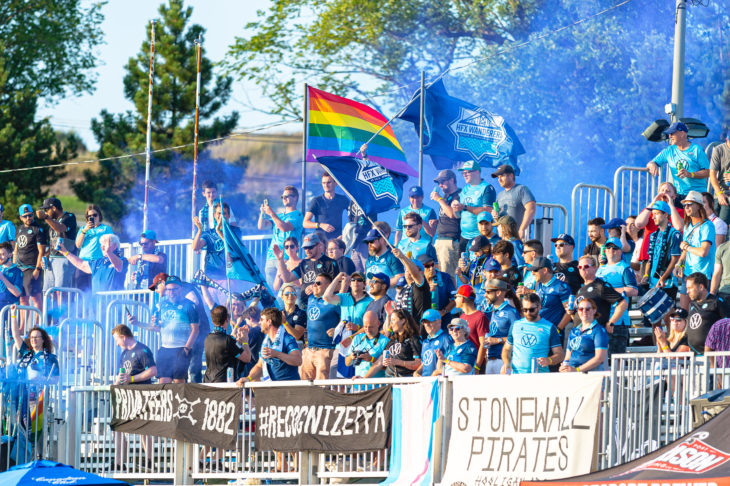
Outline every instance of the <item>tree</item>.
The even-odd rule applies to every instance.
[[[39,100],[50,103],[67,94],[92,91],[95,78],[91,72],[96,65],[95,48],[102,40],[99,26],[101,22],[100,3],[84,7],[81,0],[37,0],[32,2],[11,0],[0,3],[0,158],[3,170],[60,164],[75,156],[80,140],[74,135],[57,136],[47,120],[35,120]],[[63,171],[59,166],[46,169],[0,173],[0,196],[6,209],[6,217],[17,218],[17,207],[23,203],[38,204],[47,194],[45,188],[62,175]]]
[[[196,53],[194,41],[205,33],[205,28],[195,24],[187,26],[193,9],[183,7],[183,0],[170,0],[168,5],[161,5],[159,9],[160,19],[155,25],[155,60],[151,131],[152,150],[192,143],[194,137],[194,124],[196,81]],[[124,81],[124,96],[134,104],[136,111],[119,114],[102,111],[99,118],[92,121],[92,131],[100,146],[99,157],[104,158],[145,151],[147,118],[150,40],[145,39],[138,54],[128,61]],[[101,162],[99,171],[84,170],[83,179],[72,184],[74,191],[82,200],[99,204],[107,220],[119,224],[127,214],[131,222],[130,233],[138,230],[143,194],[140,190],[144,174],[144,158],[134,157]],[[189,196],[189,156],[193,153],[191,146],[174,152],[170,151],[153,154],[151,177],[153,192],[154,213],[150,214],[151,221],[157,215],[169,216],[173,210],[182,210],[187,198],[180,198],[181,179],[185,178]],[[238,113],[219,118],[213,116],[230,98],[232,78],[224,76],[214,76],[212,62],[203,55],[201,66],[200,124],[199,131],[201,140],[225,136],[234,129],[238,121]]]

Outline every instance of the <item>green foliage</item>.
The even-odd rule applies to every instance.
[[[161,5],[159,9],[160,19],[155,25],[155,58],[151,129],[152,150],[191,143],[194,138],[195,99],[197,70],[195,42],[206,30],[197,24],[188,25],[193,8],[183,6],[183,0],[170,0],[168,5]],[[98,154],[100,158],[143,152],[146,144],[150,43],[147,37],[142,43],[139,53],[127,61],[123,95],[135,105],[134,113],[112,114],[104,110],[92,123],[92,131],[101,148]],[[74,191],[81,200],[99,204],[107,220],[117,224],[126,214],[141,207],[141,200],[132,191],[144,177],[144,157],[136,157],[102,162],[99,172],[85,171],[83,179],[72,184]],[[200,119],[199,134],[201,140],[225,136],[234,129],[239,119],[236,111],[227,117],[214,118],[215,113],[230,99],[232,81],[230,77],[214,75],[212,62],[203,54],[201,65]],[[186,163],[177,161],[172,151],[153,154],[151,173],[152,184],[158,186],[165,181],[183,177],[187,172]],[[177,192],[159,191],[154,194],[155,210],[163,214],[180,203]],[[176,152],[190,157],[193,151],[192,146]]]

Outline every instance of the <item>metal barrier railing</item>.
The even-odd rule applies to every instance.
[[[6,363],[16,362],[17,354],[14,350],[14,342],[12,337],[11,322],[11,305],[7,305],[0,309],[0,326],[2,326],[0,334],[0,359]],[[43,316],[38,308],[31,306],[25,306],[17,305],[17,311],[25,311],[25,329],[28,330],[35,326],[41,326],[43,322]]]
[[[575,251],[581,254],[584,246],[587,244],[587,224],[592,218],[601,217],[607,221],[613,216],[614,198],[613,192],[608,186],[587,184],[580,183],[574,186],[571,197],[571,234],[576,242]]]
[[[143,301],[127,299],[116,299],[108,302],[104,316],[104,336],[105,348],[102,372],[102,384],[111,384],[118,371],[117,365],[121,355],[121,351],[111,335],[111,330],[118,324],[129,325],[127,316],[130,315],[137,319],[139,323],[145,324],[149,323],[152,314],[150,304]],[[136,339],[146,345],[154,352],[159,348],[159,333],[145,328],[130,326]]]
[[[70,319],[66,318],[59,327],[57,356],[59,360],[61,380],[61,385],[65,387],[74,386],[85,386],[102,382],[104,371],[104,334],[102,326],[98,321],[81,319]]]
[[[45,291],[43,299],[44,319],[44,326],[48,327],[53,325],[58,326],[61,321],[66,318],[81,319],[86,318],[89,312],[84,292],[76,288],[54,287]]]
[[[568,211],[563,205],[548,203],[536,203],[537,211],[533,223],[530,228],[530,237],[541,241],[545,249],[545,253],[549,254],[552,243],[550,239],[569,231]]]
[[[613,188],[614,200],[614,206],[612,214],[619,217],[625,218],[631,215],[636,215],[650,204],[658,190],[661,180],[660,176],[655,177],[650,174],[647,168],[643,167],[635,167],[621,166],[615,171]]]

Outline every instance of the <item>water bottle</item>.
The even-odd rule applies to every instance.
[[[575,296],[571,294],[569,297],[568,302],[568,310],[571,311],[575,311],[575,302],[576,300]]]
[[[227,368],[227,382],[229,383],[233,383],[234,381],[234,371],[231,367]]]
[[[42,266],[44,270],[48,270],[49,268],[49,264],[48,257],[44,256],[42,258]]]
[[[499,210],[500,210],[498,202],[495,201],[492,205],[494,211],[498,214],[499,214]]]
[[[62,239],[58,238],[54,247],[54,250],[58,252],[62,251],[61,250],[61,240]]]

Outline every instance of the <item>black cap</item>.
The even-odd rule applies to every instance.
[[[675,308],[669,315],[670,317],[674,317],[674,316],[678,317],[682,319],[686,319],[688,316],[688,311],[682,308]]]
[[[491,174],[491,175],[494,179],[500,175],[509,173],[514,174],[515,174],[514,168],[511,165],[507,164],[501,164],[496,171]]]
[[[473,252],[480,250],[484,247],[491,245],[489,239],[482,235],[478,235],[472,239],[468,249]]]
[[[62,210],[62,205],[59,199],[55,198],[56,197],[52,197],[44,200],[43,204],[38,208],[44,210],[49,209],[52,207],[56,207],[57,209]]]

